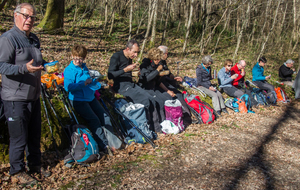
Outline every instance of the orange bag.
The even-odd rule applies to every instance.
[[[237,103],[239,106],[239,112],[242,113],[247,113],[248,111],[248,110],[244,101],[238,98],[236,99],[238,100]]]
[[[58,85],[63,84],[64,80],[64,78],[62,78],[54,74],[47,74],[47,73],[41,76],[41,82],[46,84],[46,87],[49,88],[52,86],[52,82],[55,78]]]
[[[282,88],[278,87],[276,89],[275,87],[275,91],[277,96],[277,102],[287,102],[287,96],[285,92]]]

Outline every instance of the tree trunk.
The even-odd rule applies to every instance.
[[[65,0],[48,0],[47,7],[45,15],[43,19],[37,27],[38,28],[49,33],[54,33],[61,32],[63,31],[64,17],[64,4]]]
[[[261,49],[261,50],[257,58],[257,60],[261,57],[264,51],[266,45],[268,41],[269,37],[273,30],[275,25],[278,12],[281,1],[282,0],[279,0],[278,3],[275,14],[273,21],[273,23],[271,29],[269,31],[265,41],[262,46]]]
[[[186,34],[185,39],[185,41],[183,47],[183,53],[185,53],[187,41],[189,35],[189,31],[192,19],[193,12],[193,8],[194,0],[191,0],[190,7],[190,13],[188,21]]]
[[[113,10],[112,15],[111,28],[110,26],[109,37],[111,35],[113,28],[115,16],[114,8]]]
[[[131,38],[132,26],[132,20],[133,6],[133,0],[130,0],[130,21],[129,32],[129,36],[128,40],[132,39]]]
[[[1,12],[7,2],[9,0],[3,0],[1,4],[0,5],[0,10]]]
[[[150,48],[154,47],[155,45],[156,28],[157,18],[157,2],[154,8],[154,15],[152,29],[150,44]]]
[[[137,61],[139,61],[142,57],[145,46],[145,44],[146,44],[150,29],[153,18],[154,12],[155,10],[154,9],[158,0],[154,0],[152,7],[152,9],[148,10],[151,12],[149,21],[148,22],[147,30],[145,36],[140,52],[139,56]]]
[[[267,22],[268,14],[270,5],[272,1],[273,0],[268,0],[267,3],[268,1],[267,6],[265,12],[265,18],[264,23],[261,29],[261,36],[264,36],[264,29]]]
[[[104,23],[103,32],[105,33],[107,25],[108,17],[108,0],[105,0],[105,19]]]
[[[169,8],[170,0],[167,1],[166,14],[166,18],[165,22],[164,29],[161,41],[161,46],[164,42],[166,34],[166,30],[168,22],[169,14]]]
[[[240,30],[239,36],[238,37],[236,49],[234,54],[233,59],[234,60],[237,54],[239,48],[243,33],[244,29],[247,24],[248,20],[248,15],[250,14],[248,14],[250,10],[250,3],[249,1],[247,11],[245,17],[246,17],[243,22],[242,25],[241,29]]]

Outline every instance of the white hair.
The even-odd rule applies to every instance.
[[[16,10],[15,8],[14,13],[16,13],[20,12],[22,8],[27,7],[31,7],[33,11],[34,14],[36,14],[36,10],[34,6],[29,3],[22,3],[18,5],[17,4]]]
[[[209,64],[210,61],[212,65],[213,61],[213,60],[211,56],[209,55],[207,55],[202,58],[202,63],[205,65]]]
[[[162,45],[157,48],[160,49],[163,53],[164,54],[167,52],[168,48],[167,46]]]
[[[293,63],[295,62],[291,59],[288,59],[285,63],[288,64]]]

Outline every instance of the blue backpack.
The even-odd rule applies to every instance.
[[[259,104],[262,105],[268,105],[267,100],[261,89],[256,88],[253,88],[252,92],[251,90],[251,93],[253,97],[258,103],[259,106]]]
[[[91,163],[91,162],[99,160],[100,158],[99,150],[97,142],[94,139],[89,129],[82,125],[73,125],[72,127],[74,132],[72,133],[71,140],[71,148],[68,155],[64,157],[64,164],[69,164],[75,162],[79,164],[84,163]]]
[[[235,111],[235,112],[239,112],[239,106],[237,102],[239,100],[236,98],[227,98],[224,103],[225,103],[225,107],[226,106]],[[248,113],[256,113],[250,110],[251,106],[251,98],[250,100],[249,95],[245,94],[243,95],[239,98],[239,99],[245,102],[246,108],[247,106]]]
[[[147,121],[146,117],[146,113],[143,105],[141,104],[134,104],[131,102],[128,103],[126,100],[122,99],[118,99],[115,103],[115,107],[118,109],[132,122],[150,139],[156,139],[157,136],[155,132],[151,131],[150,130]],[[120,116],[120,118],[121,122],[126,129],[127,131],[125,142],[126,143],[130,145],[133,142],[144,144],[147,143],[145,139],[136,129],[131,126],[128,120]]]

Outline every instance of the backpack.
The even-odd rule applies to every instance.
[[[236,112],[247,113],[256,113],[250,110],[251,106],[251,100],[247,94],[243,94],[240,98],[227,98],[224,103],[225,103],[225,105]]]
[[[263,91],[257,88],[253,88],[251,92],[251,93],[253,97],[258,103],[259,106],[259,104],[262,105],[268,105],[265,95],[261,92]]]
[[[118,99],[115,103],[115,107],[118,109],[136,126],[150,139],[156,139],[157,136],[155,132],[151,131],[150,132],[149,126],[147,122],[146,114],[145,110],[144,105],[140,104],[134,104],[131,102],[128,103],[126,100],[122,99]],[[127,132],[125,140],[125,144],[126,143],[130,145],[133,142],[144,144],[147,143],[145,139],[134,127],[130,125],[129,121],[127,119],[120,116],[120,120],[124,127],[126,128]]]
[[[183,94],[184,94],[184,98],[187,104],[198,113],[201,117],[202,121],[204,124],[208,124],[212,123],[215,119],[214,110],[205,104],[205,102],[201,101],[200,97],[195,95],[191,95],[187,94],[188,93],[184,91]]]
[[[277,96],[277,102],[282,102],[286,103],[289,102],[287,98],[287,96],[285,92],[282,88],[278,87],[274,89],[276,90],[275,91]]]
[[[195,78],[191,78],[187,76],[184,76],[184,81],[190,85],[195,86],[197,86],[197,79]]]
[[[268,102],[270,104],[276,104],[277,100],[277,96],[275,91],[272,91],[266,94],[267,103]]]
[[[224,102],[225,106],[231,109],[236,112],[239,112],[238,105],[239,104],[235,104],[235,98],[229,97],[231,98],[227,98]]]
[[[99,150],[97,142],[94,139],[89,129],[82,125],[76,124],[78,125],[73,125],[71,130],[73,130],[73,132],[71,136],[71,150],[70,148],[69,153],[64,159],[64,164],[66,165],[75,162],[80,164],[87,163],[91,163],[91,162],[99,160],[100,158]]]
[[[173,100],[166,100],[164,105],[165,111],[166,120],[168,120],[172,122],[179,128],[180,132],[184,131],[185,128],[183,124],[183,113],[182,106],[181,102],[177,99]]]

